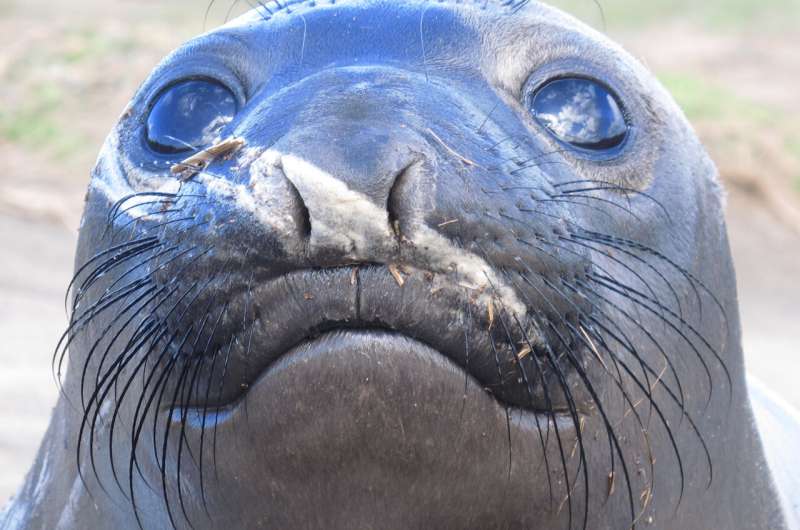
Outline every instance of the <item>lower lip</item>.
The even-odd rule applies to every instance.
[[[489,394],[477,380],[437,350],[400,333],[371,330],[341,330],[324,334],[290,349],[264,372],[238,401],[217,410],[199,408],[189,409],[189,416],[199,420],[205,414],[204,426],[240,421],[252,422],[255,409],[268,416],[267,423],[275,422],[274,415],[309,414],[303,421],[312,421],[326,409],[334,407],[351,415],[358,414],[367,403],[380,404],[384,409],[379,413],[385,417],[427,415],[440,418],[444,411],[468,410],[484,420],[493,418],[503,424],[507,421],[508,408]],[[536,412],[514,409],[519,415],[519,428],[537,429]],[[556,415],[547,418],[564,424],[560,428],[569,430],[572,424]]]
[[[374,395],[376,399],[397,398],[395,405],[419,408],[420,404],[435,402],[441,407],[440,398],[461,406],[469,393],[486,402],[486,406],[504,410],[481,386],[473,377],[438,351],[403,334],[376,330],[340,330],[327,333],[298,345],[286,352],[258,377],[238,401],[216,410],[196,408],[188,416],[199,418],[205,414],[205,425],[221,423],[235,419],[242,410],[248,409],[251,418],[253,405],[269,401],[271,410],[280,410],[288,406],[304,408],[304,403],[316,403],[313,407],[318,409],[321,396],[327,396],[323,401],[332,403],[352,398],[354,392],[359,395],[358,402],[368,395]],[[180,421],[181,415],[178,411],[174,419]]]

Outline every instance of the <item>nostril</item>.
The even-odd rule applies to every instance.
[[[402,169],[397,175],[389,191],[386,206],[388,214],[388,219],[392,230],[399,240],[401,236],[400,214],[403,203],[401,202],[404,195],[403,191],[406,187],[408,183],[408,176],[411,170],[419,161],[413,160]]]
[[[310,213],[308,208],[302,196],[296,186],[288,178],[286,181],[292,194],[297,210],[297,217],[298,231],[301,236],[306,239],[310,238],[312,229]]]

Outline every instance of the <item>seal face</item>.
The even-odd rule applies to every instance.
[[[50,438],[65,440],[80,475],[73,482],[50,487],[53,507],[63,493],[65,511],[37,522],[87,527],[388,528],[763,528],[779,519],[761,458],[744,391],[734,283],[714,169],[685,120],[651,75],[612,43],[559,12],[535,2],[318,1],[274,3],[193,41],[167,57],[143,85],[107,141],[90,184],[71,293],[72,323],[57,350],[53,366],[66,391]],[[736,490],[739,480],[749,480],[748,497],[734,509],[708,508],[708,501]]]

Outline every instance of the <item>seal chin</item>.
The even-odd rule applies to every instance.
[[[381,527],[380,522],[392,521],[391,527],[421,527],[415,517],[442,519],[437,528],[470,527],[470,521],[481,520],[488,529],[499,516],[522,521],[536,503],[530,495],[508,495],[502,484],[517,491],[547,490],[546,477],[530,485],[530,477],[542,473],[543,448],[538,440],[539,429],[554,431],[558,416],[537,421],[534,414],[504,407],[454,363],[429,346],[394,332],[348,330],[326,333],[286,352],[251,386],[246,398],[204,428],[213,428],[219,447],[236,447],[233,451],[219,451],[217,465],[219,486],[232,493],[241,505],[262,506],[268,498],[269,511],[261,516],[286,523],[286,527],[302,527],[303,507],[313,503],[331,527],[347,527],[355,521],[365,523],[356,527]],[[237,483],[239,474],[269,477],[269,493]],[[202,422],[189,420],[185,427],[187,439],[194,440],[202,433]],[[557,426],[565,440],[572,440],[572,426],[567,420]],[[500,514],[491,511],[506,502],[506,509]]]

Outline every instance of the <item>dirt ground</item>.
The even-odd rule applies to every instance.
[[[103,0],[0,0],[0,170],[0,323],[0,503],[14,492],[33,458],[57,393],[49,371],[52,350],[65,324],[63,295],[71,273],[75,239],[88,173],[103,137],[140,81],[166,51],[204,27],[205,1]],[[607,1],[606,29],[658,73],[686,110],[717,161],[729,192],[727,216],[738,275],[748,370],[784,398],[800,408],[800,386],[793,380],[800,371],[800,283],[795,275],[800,271],[800,125],[797,87],[800,82],[800,17],[792,24],[773,26],[773,22],[711,24],[705,19],[673,14],[654,20],[613,19],[624,0]],[[229,5],[219,4],[210,11],[208,28],[222,21]],[[586,19],[600,27],[597,13],[590,13]],[[655,2],[669,7],[669,0]]]

